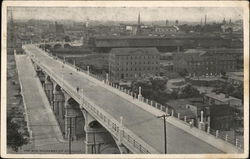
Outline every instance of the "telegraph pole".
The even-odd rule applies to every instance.
[[[165,114],[161,116],[156,117],[159,118],[163,118],[164,120],[164,146],[165,154],[167,154],[167,139],[166,126],[166,118],[170,116],[171,115]]]
[[[69,123],[70,121],[69,125],[70,123],[69,128],[69,138],[68,136],[69,144],[69,154],[71,154],[71,117],[69,117]]]

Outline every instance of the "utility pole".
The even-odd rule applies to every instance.
[[[93,143],[94,141],[93,147],[94,151],[93,154],[94,154],[98,153],[96,151],[96,143],[95,136],[95,132],[93,132]]]
[[[156,117],[159,118],[163,118],[164,120],[164,146],[165,154],[167,154],[167,139],[166,126],[166,118],[170,116],[171,115],[165,114],[161,116]]]
[[[70,121],[69,125],[70,123],[69,130],[69,138],[68,136],[69,144],[69,154],[71,154],[71,126],[72,128],[71,123],[71,119],[73,118],[69,117],[69,123]]]

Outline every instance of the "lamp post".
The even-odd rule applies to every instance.
[[[165,154],[167,154],[167,139],[166,126],[166,118],[170,116],[171,115],[165,114],[161,116],[157,116],[157,118],[163,118],[164,120],[164,146]]]

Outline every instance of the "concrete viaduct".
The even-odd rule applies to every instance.
[[[52,109],[57,119],[66,140],[69,136],[69,130],[73,140],[77,140],[84,136],[85,150],[86,153],[99,153],[106,145],[115,144],[121,153],[152,154],[164,153],[163,138],[163,120],[156,117],[163,114],[172,114],[167,120],[167,133],[168,153],[175,154],[183,154],[194,153],[198,154],[217,153],[240,153],[243,151],[239,146],[231,144],[214,136],[203,130],[202,125],[200,129],[194,128],[190,128],[187,123],[187,119],[181,120],[173,116],[173,112],[169,113],[167,108],[152,102],[151,103],[139,94],[137,98],[133,99],[131,92],[111,83],[107,80],[101,81],[90,75],[89,71],[82,71],[74,66],[68,64],[54,57],[33,44],[27,44],[22,46],[25,52],[31,59],[38,76],[42,84]],[[202,118],[201,123],[206,122]]]

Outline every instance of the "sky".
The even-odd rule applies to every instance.
[[[205,15],[207,15],[207,21],[219,22],[223,20],[223,18],[235,20],[242,19],[242,11],[240,8],[226,7],[216,7],[218,8],[210,7],[174,7],[126,7],[66,7],[12,7],[11,9],[13,13],[13,18],[23,20],[31,19],[54,20],[65,20],[86,21],[87,19],[91,20],[104,21],[112,20],[110,21],[136,21],[140,11],[141,21],[159,21],[164,20],[175,21],[173,20],[196,22],[200,22],[202,17],[204,19]]]

